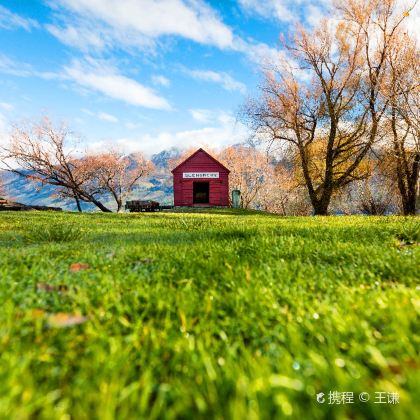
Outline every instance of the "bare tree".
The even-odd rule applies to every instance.
[[[289,215],[310,215],[311,205],[305,192],[296,180],[294,172],[290,165],[283,162],[279,162],[274,165],[272,170],[270,170],[263,187],[258,197],[258,208],[267,212],[279,214],[284,216]]]
[[[383,91],[390,103],[390,110],[387,114],[387,125],[388,143],[385,148],[386,166],[386,172],[390,178],[396,179],[402,206],[403,214],[408,215],[416,214],[420,163],[420,52],[416,44],[407,33],[401,33],[397,42],[392,48],[388,58],[390,70]]]
[[[2,149],[3,160],[8,170],[42,186],[49,185],[56,187],[58,194],[75,199],[79,211],[81,211],[80,201],[90,202],[97,206],[101,211],[110,212],[99,200],[101,190],[98,184],[93,181],[97,174],[97,167],[91,165],[87,158],[78,157],[76,148],[77,140],[71,131],[64,125],[56,126],[47,118],[43,118],[40,123],[19,126],[15,126],[11,136],[10,145]]]
[[[123,201],[133,190],[140,180],[142,178],[151,174],[154,168],[152,163],[144,158],[141,152],[130,156],[125,155],[120,151],[114,148],[104,153],[88,157],[94,162],[92,166],[98,168],[97,173],[97,181],[102,191],[110,193],[116,203],[118,212],[123,211]]]
[[[355,182],[354,184],[350,186],[350,191],[346,194],[348,200],[343,207],[347,204],[351,210],[350,213],[359,212],[370,215],[384,215],[390,212],[394,212],[398,210],[398,201],[395,192],[396,186],[391,180],[383,176],[377,169],[372,176],[364,180]]]
[[[231,146],[221,151],[217,156],[220,161],[231,171],[229,181],[230,191],[237,189],[241,191],[241,207],[246,208],[255,207],[260,198],[268,193],[267,189],[268,183],[274,176],[274,166],[267,156],[254,148],[243,146]]]
[[[384,0],[388,7],[382,7],[380,0],[349,0],[348,4],[340,1],[337,9],[343,18],[334,30],[326,20],[312,32],[299,28],[291,44],[285,45],[286,49],[292,56],[292,62],[283,61],[266,72],[261,97],[245,106],[244,118],[260,137],[265,138],[269,145],[276,143],[285,144],[292,153],[296,155],[314,212],[319,215],[326,215],[333,194],[353,181],[365,178],[367,174],[361,168],[361,164],[372,147],[380,138],[379,125],[388,104],[381,94],[381,88],[386,72],[386,59],[396,31],[405,17],[397,15],[393,0]],[[323,158],[317,161],[313,159],[314,153]]]

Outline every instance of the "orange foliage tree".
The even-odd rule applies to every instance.
[[[111,211],[100,201],[101,189],[96,179],[97,173],[97,166],[89,164],[89,159],[84,159],[77,150],[78,146],[78,138],[64,125],[54,125],[48,118],[44,118],[38,123],[30,123],[15,126],[11,135],[10,144],[2,149],[2,159],[8,170],[41,186],[48,185],[55,187],[59,194],[63,196],[73,198],[76,202],[79,211],[81,211],[80,201],[90,202],[106,213]]]
[[[382,152],[385,158],[384,171],[390,179],[396,179],[402,210],[405,215],[415,215],[419,189],[420,149],[420,51],[415,41],[406,33],[400,33],[398,39],[390,52],[388,60],[390,69],[383,90],[383,94],[388,100],[390,105],[386,117],[386,135],[387,143]]]
[[[117,212],[123,211],[123,200],[130,194],[141,179],[151,174],[154,169],[152,162],[146,160],[142,154],[138,153],[128,156],[118,149],[112,148],[109,151],[99,154],[88,155],[85,161],[88,166],[95,168],[96,176],[92,181],[100,188],[102,192],[109,193],[115,201],[117,208]]]
[[[254,129],[258,136],[266,140],[268,144],[279,143],[284,145],[297,156],[303,179],[315,214],[323,215],[328,214],[328,208],[334,194],[353,181],[361,179],[360,166],[372,148],[381,139],[380,124],[389,103],[382,95],[382,89],[389,67],[387,59],[399,29],[409,13],[400,16],[394,0],[338,0],[337,5],[340,21],[335,27],[327,19],[311,32],[298,27],[291,43],[285,45],[285,51],[291,55],[291,60],[278,60],[266,74],[260,97],[250,101],[244,108],[244,120]],[[313,158],[314,149],[318,149],[317,156],[322,158],[322,163],[314,172],[313,167],[317,165]]]

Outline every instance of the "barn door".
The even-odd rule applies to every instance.
[[[194,182],[193,185],[193,204],[209,204],[209,182]]]

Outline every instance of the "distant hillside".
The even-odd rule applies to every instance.
[[[174,159],[175,159],[181,156],[182,152],[182,151],[176,148],[170,148],[172,149],[165,150],[157,154],[152,155],[151,160],[156,167],[162,169],[167,169],[169,160]]]
[[[127,199],[148,199],[157,201],[165,205],[169,205],[173,204],[173,195],[172,176],[168,169],[168,160],[178,157],[180,153],[179,149],[172,148],[153,155],[151,159],[156,168],[156,172],[153,177],[143,179]],[[53,187],[47,185],[41,189],[37,189],[33,183],[29,182],[25,179],[14,174],[6,172],[1,173],[5,187],[6,197],[15,201],[30,205],[43,205],[48,206],[61,207],[66,210],[76,211],[76,204],[71,200],[64,200],[55,196],[55,191]],[[114,202],[110,197],[104,196],[103,203],[114,209]],[[84,211],[95,211],[96,207],[88,203],[82,203]]]

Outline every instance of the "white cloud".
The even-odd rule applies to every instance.
[[[197,79],[217,83],[221,85],[225,90],[232,91],[238,91],[244,94],[246,91],[246,86],[242,83],[236,80],[226,72],[218,72],[210,70],[193,70],[185,69],[185,72],[195,79]]]
[[[285,22],[289,22],[293,19],[293,15],[288,7],[289,0],[267,0],[263,1],[257,0],[238,0],[243,10],[249,13],[253,13],[267,18],[276,18],[281,21]]]
[[[6,111],[12,110],[15,107],[11,104],[6,102],[0,102],[0,108]]]
[[[331,5],[332,1],[330,0],[263,0],[238,0],[243,10],[249,13],[259,15],[270,20],[274,18],[284,23],[289,24],[299,22],[305,22],[313,25],[319,22],[319,20]]]
[[[5,131],[6,127],[6,119],[3,114],[0,113],[0,132],[1,132]]]
[[[8,57],[0,54],[0,73],[8,74],[19,77],[36,77],[48,80],[54,79],[64,81],[73,81],[80,87],[99,92],[111,98],[122,101],[135,106],[139,106],[154,109],[171,109],[170,105],[166,99],[160,96],[152,89],[143,85],[136,81],[120,74],[116,68],[111,67],[105,62],[100,62],[88,58],[83,62],[79,60],[73,60],[71,64],[64,67],[61,73],[47,72],[38,71],[28,64],[16,62]]]
[[[246,55],[250,61],[255,63],[260,66],[263,66],[267,63],[274,63],[278,61],[280,56],[284,55],[284,51],[273,47],[271,47],[264,43],[255,42],[251,40],[245,41],[239,38],[235,40],[234,47],[236,51],[240,52]]]
[[[113,115],[103,112],[99,112],[98,114],[98,118],[101,120],[113,123],[117,123],[119,121],[118,118]]]
[[[50,1],[51,7],[59,11],[64,22],[64,28],[56,25],[48,25],[48,30],[62,41],[68,44],[81,46],[85,43],[94,47],[101,47],[110,46],[111,39],[121,45],[130,46],[150,44],[154,39],[164,36],[179,36],[203,44],[212,45],[222,48],[230,48],[233,38],[231,29],[223,23],[213,9],[201,0],[60,0]],[[63,17],[62,12],[63,8],[72,12],[72,16]],[[92,32],[99,33],[105,41],[100,41]]]
[[[170,106],[166,99],[157,95],[153,90],[148,87],[144,86],[136,81],[118,73],[116,69],[108,67],[102,63],[95,62],[92,60],[88,60],[84,63],[76,60],[64,68],[64,77],[68,78],[82,86],[101,93],[111,98],[125,102],[132,105],[155,109],[170,109]]]
[[[226,126],[233,123],[233,118],[231,113],[224,111],[219,110],[201,109],[190,109],[189,112],[194,120],[200,123],[204,123],[209,124],[209,123],[214,124],[216,123],[223,126]]]
[[[45,25],[46,29],[60,41],[65,44],[72,46],[77,47],[84,51],[88,51],[90,47],[96,50],[100,50],[104,49],[106,45],[106,41],[99,31],[96,31],[82,26],[76,27],[71,25],[61,28],[52,24]]]
[[[124,122],[126,123],[124,124],[126,128],[130,130],[134,130],[139,128],[143,125],[142,124],[136,123],[130,122],[132,121],[126,121],[128,122]]]
[[[110,114],[105,112],[94,112],[88,109],[84,108],[82,108],[81,111],[87,115],[98,118],[98,119],[109,122],[113,123],[117,123],[119,121],[118,118],[113,115]]]
[[[276,50],[265,44],[256,42],[250,38],[246,40],[234,35],[232,29],[224,23],[214,10],[202,0],[50,0],[49,4],[56,12],[57,22],[46,25],[47,30],[64,43],[78,48],[85,52],[108,50],[123,48],[130,51],[134,48],[156,52],[157,48],[166,37],[181,37],[192,41],[222,49],[235,51],[245,54],[250,60],[258,63],[262,55],[265,60],[275,54]],[[273,10],[284,19],[291,20],[286,13],[281,14],[283,1],[278,0],[240,0],[243,7],[252,12],[274,14]],[[153,83],[165,86],[165,81],[156,79]],[[316,0],[295,0],[296,3],[314,1]],[[325,3],[331,0],[318,0]],[[292,0],[286,0],[287,5]]]
[[[95,113],[92,111],[86,108],[81,108],[81,111],[87,115],[91,116],[95,116]]]
[[[313,27],[315,27],[320,24],[320,23],[325,16],[322,9],[319,7],[311,4],[307,6],[306,11],[306,19],[309,24]]]
[[[129,153],[141,151],[149,156],[172,147],[176,147],[182,149],[192,147],[202,147],[209,146],[213,148],[220,149],[226,146],[239,143],[244,141],[248,138],[249,134],[248,130],[241,124],[236,122],[235,118],[231,114],[224,113],[223,117],[218,118],[217,124],[194,130],[185,130],[172,132],[168,131],[163,131],[156,134],[149,133],[138,137],[114,139],[111,143],[119,146]],[[100,141],[89,145],[92,150],[101,150],[105,144],[110,144],[109,140]]]
[[[190,109],[189,111],[193,119],[199,122],[203,123],[207,123],[213,119],[213,113],[211,110],[203,109]]]
[[[160,85],[165,87],[169,87],[170,85],[170,80],[165,77],[161,75],[155,75],[153,76],[152,77],[152,82],[156,85]]]
[[[0,113],[0,146],[5,146],[7,145],[9,141],[8,130],[8,123],[5,116],[4,115]]]
[[[12,12],[3,6],[0,5],[0,28],[9,30],[14,29],[23,29],[27,31],[31,31],[34,27],[35,28],[39,27],[39,25],[34,19],[26,18],[20,16]]]
[[[276,19],[288,25],[299,23],[308,24],[313,27],[319,24],[322,19],[332,10],[334,0],[238,0],[242,10],[249,14],[258,15],[266,19]],[[419,28],[420,22],[420,2],[417,2],[409,17],[404,24],[412,36],[416,37],[420,42],[420,32]],[[402,13],[407,10],[408,6],[414,4],[414,0],[396,0],[397,9]]]
[[[4,54],[0,54],[0,72],[3,73],[12,75],[20,77],[26,77],[31,76],[33,70],[31,66],[27,64],[23,63],[18,63],[13,60]]]
[[[38,77],[47,80],[61,78],[58,74],[51,72],[45,72],[39,71],[35,69],[29,64],[21,62],[18,62],[3,54],[0,54],[0,73],[8,74],[19,77]]]

